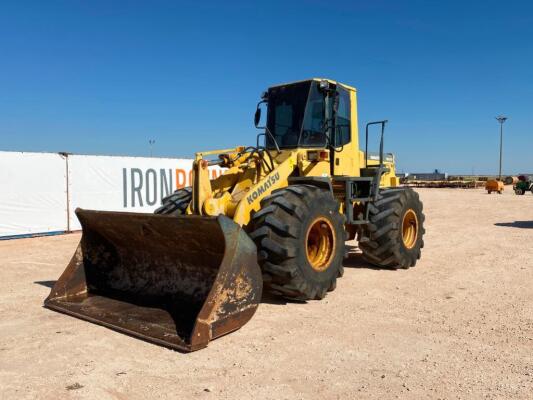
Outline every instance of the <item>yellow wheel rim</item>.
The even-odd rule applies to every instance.
[[[333,226],[325,217],[319,217],[312,222],[309,227],[306,236],[306,252],[307,258],[312,268],[317,271],[323,271],[327,269],[331,263],[334,254],[335,244],[335,238]]]
[[[414,210],[408,209],[404,215],[402,225],[402,235],[404,246],[408,249],[412,249],[415,245],[417,241],[418,233],[418,219],[416,214]]]

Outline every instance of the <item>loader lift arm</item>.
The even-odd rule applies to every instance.
[[[233,149],[217,150],[206,152],[196,153],[193,169],[193,190],[191,206],[189,213],[210,216],[223,214],[233,218],[238,225],[245,226],[249,223],[252,214],[260,209],[260,200],[271,194],[275,190],[287,186],[289,178],[297,167],[297,152],[290,152],[276,156],[276,167],[269,171],[267,161],[257,148],[251,148],[250,152],[246,152],[244,147],[238,147]],[[208,166],[216,164],[229,169],[220,180],[209,181]],[[243,191],[234,189],[244,174],[250,174],[251,184]],[[210,162],[203,158],[211,155],[219,155],[219,160]],[[224,176],[234,176],[234,180],[230,182]],[[267,152],[269,159],[273,162],[271,155]],[[233,209],[232,204],[237,204]]]

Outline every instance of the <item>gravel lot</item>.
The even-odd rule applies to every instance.
[[[0,242],[0,399],[66,398],[109,399],[220,399],[261,398],[272,399],[423,398],[440,399],[471,398],[532,399],[533,392],[533,195],[515,196],[508,187],[503,195],[487,195],[483,190],[435,189],[419,190],[425,205],[427,235],[423,257],[413,270],[395,271],[374,269],[364,262],[353,243],[353,253],[346,262],[345,275],[325,300],[304,304],[286,303],[270,297],[264,299],[253,319],[239,331],[211,342],[208,348],[194,353],[182,354],[43,308],[42,303],[54,282],[66,266],[80,238],[79,234]]]

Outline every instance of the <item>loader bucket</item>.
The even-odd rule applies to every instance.
[[[175,216],[118,212],[107,212],[77,209],[76,213],[83,228],[82,239],[68,266],[54,286],[44,304],[48,308],[86,320],[168,347],[187,352],[204,348],[210,340],[240,328],[252,317],[261,299],[262,281],[255,245],[242,228],[227,217]]]

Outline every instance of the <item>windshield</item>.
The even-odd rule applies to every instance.
[[[301,147],[326,147],[326,136],[324,132],[325,106],[324,94],[318,90],[318,82],[312,81],[304,82],[271,88],[268,94],[268,106],[267,127],[275,138],[280,148]],[[275,148],[273,140],[267,134],[266,141],[267,148]]]

